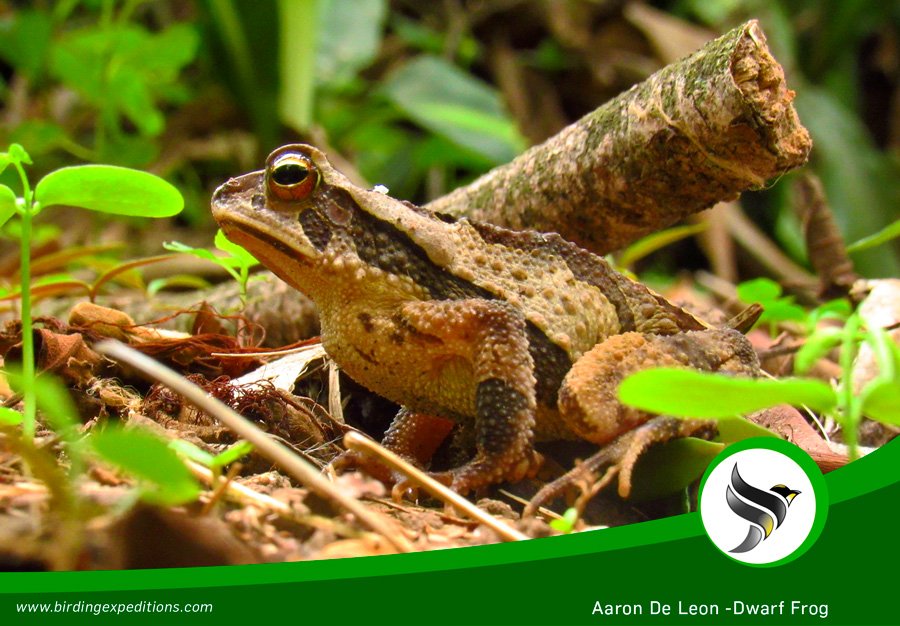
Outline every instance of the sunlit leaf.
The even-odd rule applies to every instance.
[[[893,340],[891,335],[885,329],[876,327],[869,330],[866,337],[866,341],[872,348],[878,368],[878,376],[865,386],[860,394],[862,412],[872,418],[889,424],[900,425],[900,347]]]
[[[31,10],[20,7],[3,17],[10,21],[0,31],[0,56],[7,61],[17,72],[27,76],[33,81],[38,78],[44,66],[50,46],[53,26],[49,11]]]
[[[683,369],[658,368],[638,372],[630,376],[621,383],[618,391],[619,399],[625,404],[656,413],[682,417],[707,418],[712,419],[744,414],[780,404],[805,405],[817,410],[828,411],[836,405],[836,395],[830,386],[818,380],[796,379],[776,380],[741,378]]]
[[[15,213],[17,208],[16,195],[10,188],[4,185],[0,185],[0,226],[4,225]]]
[[[245,440],[241,440],[227,448],[215,456],[213,460],[213,465],[219,467],[224,467],[251,453],[254,449],[253,444]]]
[[[198,276],[186,274],[179,274],[172,276],[164,277],[155,279],[149,282],[146,288],[147,295],[153,296],[163,290],[172,289],[208,289],[212,284],[207,280]]]
[[[758,278],[741,283],[736,287],[738,298],[747,303],[771,301],[781,296],[783,289],[777,282],[767,278]]]
[[[239,263],[241,267],[252,267],[260,263],[251,253],[241,246],[230,241],[220,228],[215,235],[214,244],[218,249],[228,254],[232,257]]]
[[[568,534],[573,531],[578,519],[578,512],[576,508],[571,507],[566,510],[561,518],[553,519],[549,522],[550,527],[555,530],[564,534]]]
[[[488,158],[495,163],[507,162],[523,150],[525,143],[512,120],[503,107],[498,93],[486,84],[465,73],[443,59],[429,56],[422,56],[409,62],[389,77],[384,87],[386,95],[412,119],[424,127]]]
[[[0,406],[0,424],[11,426],[16,426],[21,424],[24,418],[23,414],[11,408]]]
[[[59,205],[74,206],[112,214],[148,217],[165,217],[174,215],[181,211],[184,203],[180,192],[168,182],[150,173],[132,169],[106,165],[83,165],[62,168],[48,174],[35,187],[35,199],[44,206]]]
[[[316,77],[319,82],[340,82],[348,79],[371,62],[379,51],[387,10],[386,0],[319,0],[321,7],[318,18],[318,38],[315,63]]]
[[[866,387],[861,395],[862,413],[876,420],[893,425],[900,426],[900,382],[893,380],[876,379]]]
[[[175,505],[195,500],[200,492],[198,484],[188,469],[163,439],[147,431],[134,428],[125,429],[118,427],[108,426],[101,431],[92,431],[90,441],[93,450],[104,460],[132,475],[141,481],[141,496],[148,501],[164,505]]]
[[[900,236],[900,220],[897,220],[876,233],[855,242],[847,246],[847,252],[853,253],[871,248],[876,247]]]
[[[34,379],[35,393],[38,408],[51,427],[65,440],[70,441],[75,435],[75,429],[80,423],[80,416],[73,400],[66,387],[58,377],[48,373],[44,373]],[[23,391],[25,382],[19,369],[16,365],[6,368],[6,378],[11,388],[19,392]]]
[[[636,501],[656,499],[680,492],[700,477],[709,464],[724,448],[725,444],[689,437],[674,440],[650,447],[640,458],[636,466],[632,480],[633,489],[630,498]]]
[[[795,355],[794,368],[795,373],[802,374],[806,373],[817,361],[823,357],[832,349],[841,343],[843,338],[843,333],[840,329],[834,328],[822,329],[808,336],[804,344]]]
[[[686,225],[670,228],[644,237],[627,247],[619,256],[617,261],[620,266],[629,268],[636,262],[654,252],[671,244],[704,231],[707,227],[707,223],[700,222],[692,225]]]
[[[836,299],[825,303],[811,310],[807,315],[807,333],[812,334],[816,332],[816,328],[819,322],[824,319],[829,319],[846,320],[853,312],[852,306],[848,300],[844,299]]]
[[[754,437],[773,437],[778,438],[778,435],[770,430],[743,417],[734,417],[730,418],[721,418],[717,420],[718,440],[724,443],[728,444]]]
[[[16,162],[29,165],[32,164],[32,160],[29,154],[21,144],[13,143],[9,146],[8,153],[9,157]]]
[[[176,439],[169,442],[168,447],[188,459],[207,467],[212,465],[214,458],[212,454],[200,448],[194,444],[185,440],[180,439]]]
[[[312,121],[313,102],[315,86],[316,50],[319,36],[318,21],[318,14],[321,9],[321,0],[311,0],[304,2],[293,0],[278,0],[279,50],[279,61],[280,79],[278,99],[278,110],[280,119],[298,131],[303,132],[307,131]]]

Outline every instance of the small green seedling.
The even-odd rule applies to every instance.
[[[185,440],[174,440],[169,443],[170,448],[184,457],[200,464],[208,468],[213,472],[214,478],[218,479],[225,467],[252,452],[254,448],[250,441],[240,440],[215,456]]]
[[[548,525],[553,529],[564,534],[571,534],[574,530],[579,516],[578,511],[575,507],[571,507],[566,510],[561,518],[551,520]]]
[[[61,168],[44,176],[32,190],[24,166],[32,164],[32,159],[21,145],[13,143],[0,156],[0,172],[12,166],[18,174],[22,192],[20,197],[6,185],[0,185],[0,227],[16,215],[19,219],[21,306],[23,358],[22,382],[24,406],[23,431],[28,438],[33,438],[35,430],[36,408],[34,349],[30,283],[31,274],[30,253],[32,242],[32,219],[44,209],[53,206],[73,206],[111,214],[150,217],[165,217],[174,215],[182,210],[184,202],[178,190],[163,179],[148,173],[121,167],[102,165],[84,165]]]
[[[144,429],[120,427],[109,425],[101,431],[92,431],[88,440],[92,451],[104,460],[123,470],[138,480],[138,494],[142,499],[151,503],[169,506],[181,504],[195,500],[200,492],[200,487],[190,471],[164,439]]]
[[[241,302],[246,304],[247,286],[249,279],[249,270],[259,264],[258,260],[242,247],[228,240],[220,229],[216,235],[214,241],[216,248],[225,254],[220,256],[205,248],[196,248],[177,242],[168,242],[163,244],[166,249],[171,251],[190,254],[199,258],[209,260],[223,267],[240,285],[240,294]]]
[[[199,485],[177,455],[167,447],[165,440],[142,428],[107,425],[104,429],[94,428],[86,435],[82,435],[78,411],[63,383],[57,378],[45,373],[34,381],[37,394],[38,407],[65,448],[70,464],[68,480],[62,476],[55,462],[45,458],[41,464],[44,482],[58,491],[67,494],[66,499],[73,508],[78,506],[71,489],[72,482],[83,473],[87,457],[99,458],[138,480],[137,496],[149,502],[168,505],[180,504],[194,500],[199,493]],[[22,414],[5,407],[0,413],[0,425],[16,426],[24,423]],[[7,371],[8,381],[15,390],[20,388],[25,381],[19,372]],[[30,440],[22,438],[28,446]]]
[[[784,296],[782,287],[776,282],[766,278],[759,278],[739,284],[737,288],[737,296],[743,302],[749,304],[758,303],[765,309],[760,318],[760,322],[769,324],[771,336],[776,336],[778,323],[786,321],[802,321],[806,319],[807,313],[801,306],[795,304],[793,296]]]

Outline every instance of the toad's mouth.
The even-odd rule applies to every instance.
[[[302,266],[309,266],[316,255],[316,251],[310,246],[304,246],[301,241],[288,242],[265,229],[260,228],[254,224],[229,218],[219,220],[220,226],[229,240],[243,247],[272,272],[296,288],[302,290],[297,284],[292,268],[298,269]]]

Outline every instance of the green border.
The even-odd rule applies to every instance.
[[[446,572],[493,566],[555,560],[582,555],[602,553],[655,544],[676,542],[705,535],[698,512],[621,527],[510,544],[503,544],[421,553],[323,561],[218,567],[152,570],[84,572],[0,573],[0,597],[8,594],[171,589],[179,589],[267,585],[289,582],[347,580],[375,576],[381,577],[430,572]],[[871,454],[825,476],[832,508],[835,504],[873,492],[898,482],[900,465],[900,438]]]
[[[815,494],[816,511],[812,528],[803,543],[791,553],[778,560],[767,563],[749,563],[733,556],[716,545],[706,531],[705,533],[711,544],[722,554],[731,560],[750,567],[766,568],[780,566],[797,559],[811,548],[823,531],[828,514],[829,506],[828,489],[823,475],[813,460],[804,450],[785,440],[766,437],[754,437],[729,445],[708,466],[700,482],[698,508],[702,509],[704,491],[707,480],[716,467],[735,454],[746,450],[757,449],[766,449],[783,454],[797,463],[809,479]]]

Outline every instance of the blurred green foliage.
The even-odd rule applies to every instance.
[[[0,59],[4,64],[0,94],[6,113],[0,143],[21,142],[50,169],[76,161],[96,161],[147,168],[177,183],[187,200],[186,220],[208,221],[208,190],[227,177],[257,166],[272,147],[291,141],[311,141],[347,158],[362,179],[387,186],[393,195],[420,201],[439,195],[514,157],[526,147],[526,115],[512,116],[508,90],[498,87],[497,49],[507,45],[520,69],[557,93],[553,115],[570,122],[652,71],[655,60],[637,31],[630,30],[618,3],[522,3],[511,8],[499,2],[413,3],[400,0],[196,0],[192,2],[133,0],[63,0],[8,10],[0,18]],[[900,5],[872,0],[672,0],[654,3],[669,14],[722,32],[753,16],[760,19],[776,57],[785,66],[800,116],[815,140],[810,166],[818,173],[848,242],[861,239],[897,219],[900,196],[896,143],[887,138],[889,114],[873,112],[871,45],[896,40]],[[805,262],[787,176],[751,198],[757,216],[790,255]],[[854,254],[859,269],[867,275],[898,275],[897,242]],[[586,33],[610,49],[592,57],[582,41]]]

